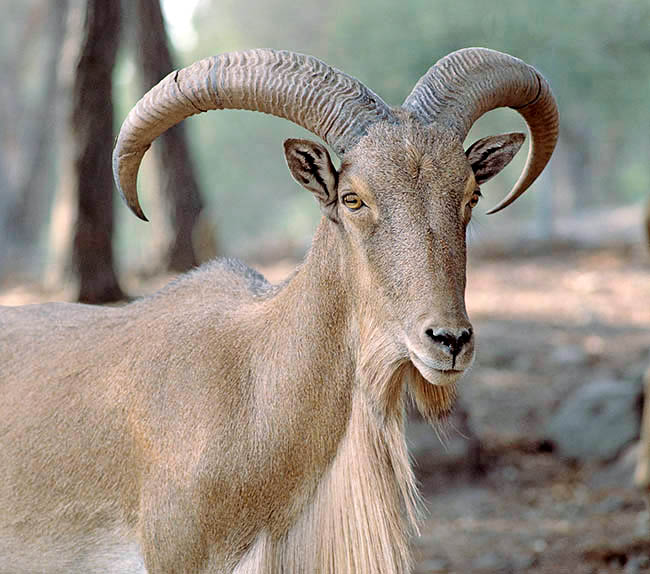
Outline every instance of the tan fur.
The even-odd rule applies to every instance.
[[[399,574],[409,572],[408,535],[415,531],[417,496],[403,435],[404,400],[409,391],[423,414],[433,422],[450,411],[455,395],[455,383],[473,361],[473,338],[467,342],[453,362],[447,349],[428,335],[440,328],[465,329],[470,326],[465,309],[465,235],[470,169],[459,140],[442,129],[419,124],[403,112],[400,124],[376,124],[345,157],[340,173],[293,174],[315,189],[325,213],[305,262],[285,284],[272,287],[257,273],[235,261],[217,261],[174,282],[160,292],[122,308],[107,309],[59,303],[0,311],[0,572],[142,572],[145,566],[149,574],[199,572],[249,574]],[[291,170],[334,169],[320,154],[319,161],[295,161]],[[366,206],[354,212],[340,203],[343,193],[359,193]],[[288,153],[310,154],[315,147],[303,140],[287,143]]]
[[[417,496],[404,442],[401,413],[380,425],[361,394],[354,395],[350,422],[333,463],[323,476],[309,504],[302,511],[293,526],[281,537],[275,538],[265,533],[256,542],[235,572],[291,572],[299,574],[314,572],[329,574],[344,572],[384,572],[388,574],[408,572],[410,564],[405,516],[410,518],[411,525],[415,527],[415,503]]]

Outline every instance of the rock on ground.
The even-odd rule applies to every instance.
[[[641,414],[642,387],[634,383],[617,381],[598,381],[581,386],[572,395],[567,398],[551,418],[546,428],[546,435],[555,445],[562,456],[580,461],[608,461],[617,456],[623,448],[639,435]]]

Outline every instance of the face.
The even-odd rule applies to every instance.
[[[360,330],[364,331],[363,322],[373,322],[365,331],[381,338],[382,357],[387,351],[393,362],[410,361],[428,383],[443,386],[453,384],[471,366],[474,356],[474,335],[465,307],[466,229],[480,196],[479,185],[499,172],[514,156],[523,142],[523,134],[507,134],[481,139],[464,152],[460,140],[447,130],[406,120],[399,124],[375,123],[353,149],[346,153],[340,172],[336,172],[325,147],[307,140],[289,140],[284,144],[287,161],[294,178],[318,198],[323,212],[337,227],[344,243],[345,263],[358,300]]]
[[[474,339],[464,302],[466,258],[465,232],[478,198],[478,186],[460,143],[453,138],[431,128],[383,125],[375,127],[345,159],[338,182],[337,217],[344,233],[350,267],[356,270],[360,296],[369,315],[381,318],[382,329],[397,346],[396,351],[412,362],[426,380],[434,385],[445,385],[455,382],[470,366],[474,357]]]

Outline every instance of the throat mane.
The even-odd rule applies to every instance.
[[[409,459],[404,433],[404,404],[407,387],[422,414],[433,421],[447,412],[453,402],[454,389],[436,387],[425,380],[410,362],[371,360],[384,351],[381,338],[374,338],[357,364],[357,379],[352,392],[352,403],[347,427],[333,459],[289,528],[282,533],[262,532],[234,571],[235,574],[406,574],[412,570],[408,536],[417,531],[418,508],[420,501]]]
[[[362,393],[358,390],[354,395],[349,425],[335,458],[319,484],[311,502],[288,533],[278,549],[275,572],[334,574],[348,573],[367,574],[381,572],[385,574],[402,574],[410,571],[410,558],[408,540],[409,530],[416,530],[416,511],[418,495],[408,458],[404,437],[402,412],[383,420],[378,419]]]
[[[409,532],[417,532],[416,522],[419,499],[404,440],[402,411],[386,419],[379,419],[363,393],[358,388],[354,395],[348,428],[334,459],[317,486],[312,497],[290,529],[280,537],[275,537],[267,531],[259,535],[254,544],[234,570],[235,574],[378,574],[408,574],[411,566],[408,538]]]

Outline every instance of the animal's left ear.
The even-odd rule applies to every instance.
[[[524,133],[509,133],[500,135],[483,138],[473,143],[465,153],[474,172],[477,183],[480,185],[499,173],[513,158],[519,150],[525,139]]]
[[[301,185],[313,193],[317,198],[324,214],[333,221],[338,221],[336,208],[337,202],[337,194],[338,174],[325,147],[315,142],[303,139],[289,139],[284,142],[285,157],[290,171],[294,179]]]

